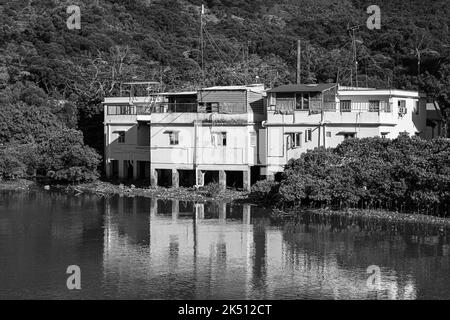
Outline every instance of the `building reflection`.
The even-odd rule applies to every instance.
[[[412,246],[399,237],[385,237],[382,241],[376,237],[367,237],[367,231],[358,228],[341,230],[330,224],[287,224],[282,228],[272,225],[269,219],[256,208],[249,205],[233,205],[222,202],[197,203],[156,199],[135,199],[113,198],[106,205],[104,272],[105,280],[117,284],[117,290],[121,292],[127,288],[134,288],[134,296],[155,299],[173,298],[178,299],[228,299],[232,298],[255,299],[312,298],[323,299],[417,299],[417,280],[409,270],[404,270],[402,255],[407,257]],[[379,290],[371,290],[367,285],[367,267],[371,265],[379,265],[381,269],[381,281]],[[402,273],[397,273],[397,267],[401,269]]]

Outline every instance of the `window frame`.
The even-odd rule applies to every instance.
[[[171,131],[167,132],[169,136],[169,145],[173,146],[175,145],[179,145],[179,131]]]
[[[311,142],[312,140],[312,130],[313,129],[309,128],[305,130],[305,142]]]
[[[114,132],[118,135],[117,142],[119,144],[125,144],[126,140],[126,131],[122,130]]]
[[[301,148],[302,146],[302,136],[303,132],[289,132],[287,136],[288,142],[287,146],[288,150],[292,149]]]

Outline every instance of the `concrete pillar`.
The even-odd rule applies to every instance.
[[[157,199],[151,198],[150,203],[150,215],[151,217],[155,217],[157,214]]]
[[[204,204],[202,203],[198,203],[196,204],[195,205],[195,213],[196,219],[204,219]]]
[[[226,213],[227,204],[225,202],[221,202],[220,204],[219,202],[219,220],[223,221],[222,222],[226,221],[226,215],[227,211]]]
[[[106,176],[107,178],[111,178],[112,174],[112,164],[110,160],[106,160],[105,163],[105,170]]]
[[[246,225],[250,225],[251,219],[251,206],[248,204],[244,204],[243,207],[243,224]]]
[[[204,177],[205,173],[201,170],[198,170],[197,168],[196,173],[196,185],[199,186],[203,186],[204,184]]]
[[[243,171],[243,189],[246,191],[250,191],[251,189],[251,179],[250,174],[251,176],[250,169],[248,169]]]
[[[225,190],[226,188],[226,172],[224,170],[220,170],[219,173],[219,184],[221,188],[221,189]]]
[[[172,169],[172,187],[175,188],[179,188],[179,171],[176,169]]]
[[[177,200],[172,200],[172,221],[175,222],[177,221],[179,214],[179,201]]]
[[[132,164],[133,166],[133,178],[134,180],[138,180],[139,178],[139,170],[138,161],[136,160],[134,160]]]
[[[150,178],[151,186],[153,187],[157,187],[158,185],[158,177],[157,170],[153,168],[152,168],[150,172]]]
[[[118,160],[118,165],[119,169],[118,171],[119,179],[124,179],[125,177],[125,161],[123,160]]]

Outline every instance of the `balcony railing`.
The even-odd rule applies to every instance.
[[[392,113],[392,108],[389,102],[384,101],[356,102],[345,101],[337,102],[332,102],[310,101],[309,108],[303,109],[298,109],[294,101],[283,101],[277,101],[275,108],[275,113],[291,114],[295,111],[308,111],[311,113],[319,113],[323,111],[328,112],[365,112],[388,113]]]
[[[197,103],[158,103],[156,104],[142,105],[138,105],[108,106],[107,113],[109,115],[148,115],[154,113],[197,113]]]
[[[142,106],[137,106],[137,115],[147,115],[153,113],[196,113],[198,109],[196,103],[159,103],[154,105]]]

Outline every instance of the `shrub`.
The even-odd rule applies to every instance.
[[[450,198],[450,141],[445,139],[426,140],[401,134],[397,139],[392,140],[377,138],[353,139],[346,140],[335,149],[328,149],[318,148],[302,154],[300,158],[290,160],[285,168],[279,190],[279,194],[284,205],[292,206],[302,204],[346,206],[382,207],[393,210],[405,210],[414,211],[427,210],[432,207],[435,212],[443,213],[449,210]],[[263,197],[264,191],[259,194]]]
[[[0,180],[12,180],[22,178],[26,175],[26,165],[19,160],[16,156],[8,152],[9,150],[3,148],[0,152]]]
[[[214,183],[210,183],[200,188],[201,193],[208,197],[213,197],[221,194],[223,191],[219,183],[213,182]]]
[[[252,187],[250,196],[256,200],[267,204],[272,203],[276,203],[279,197],[278,193],[279,189],[279,183],[274,181],[268,180],[260,180],[255,183]]]

